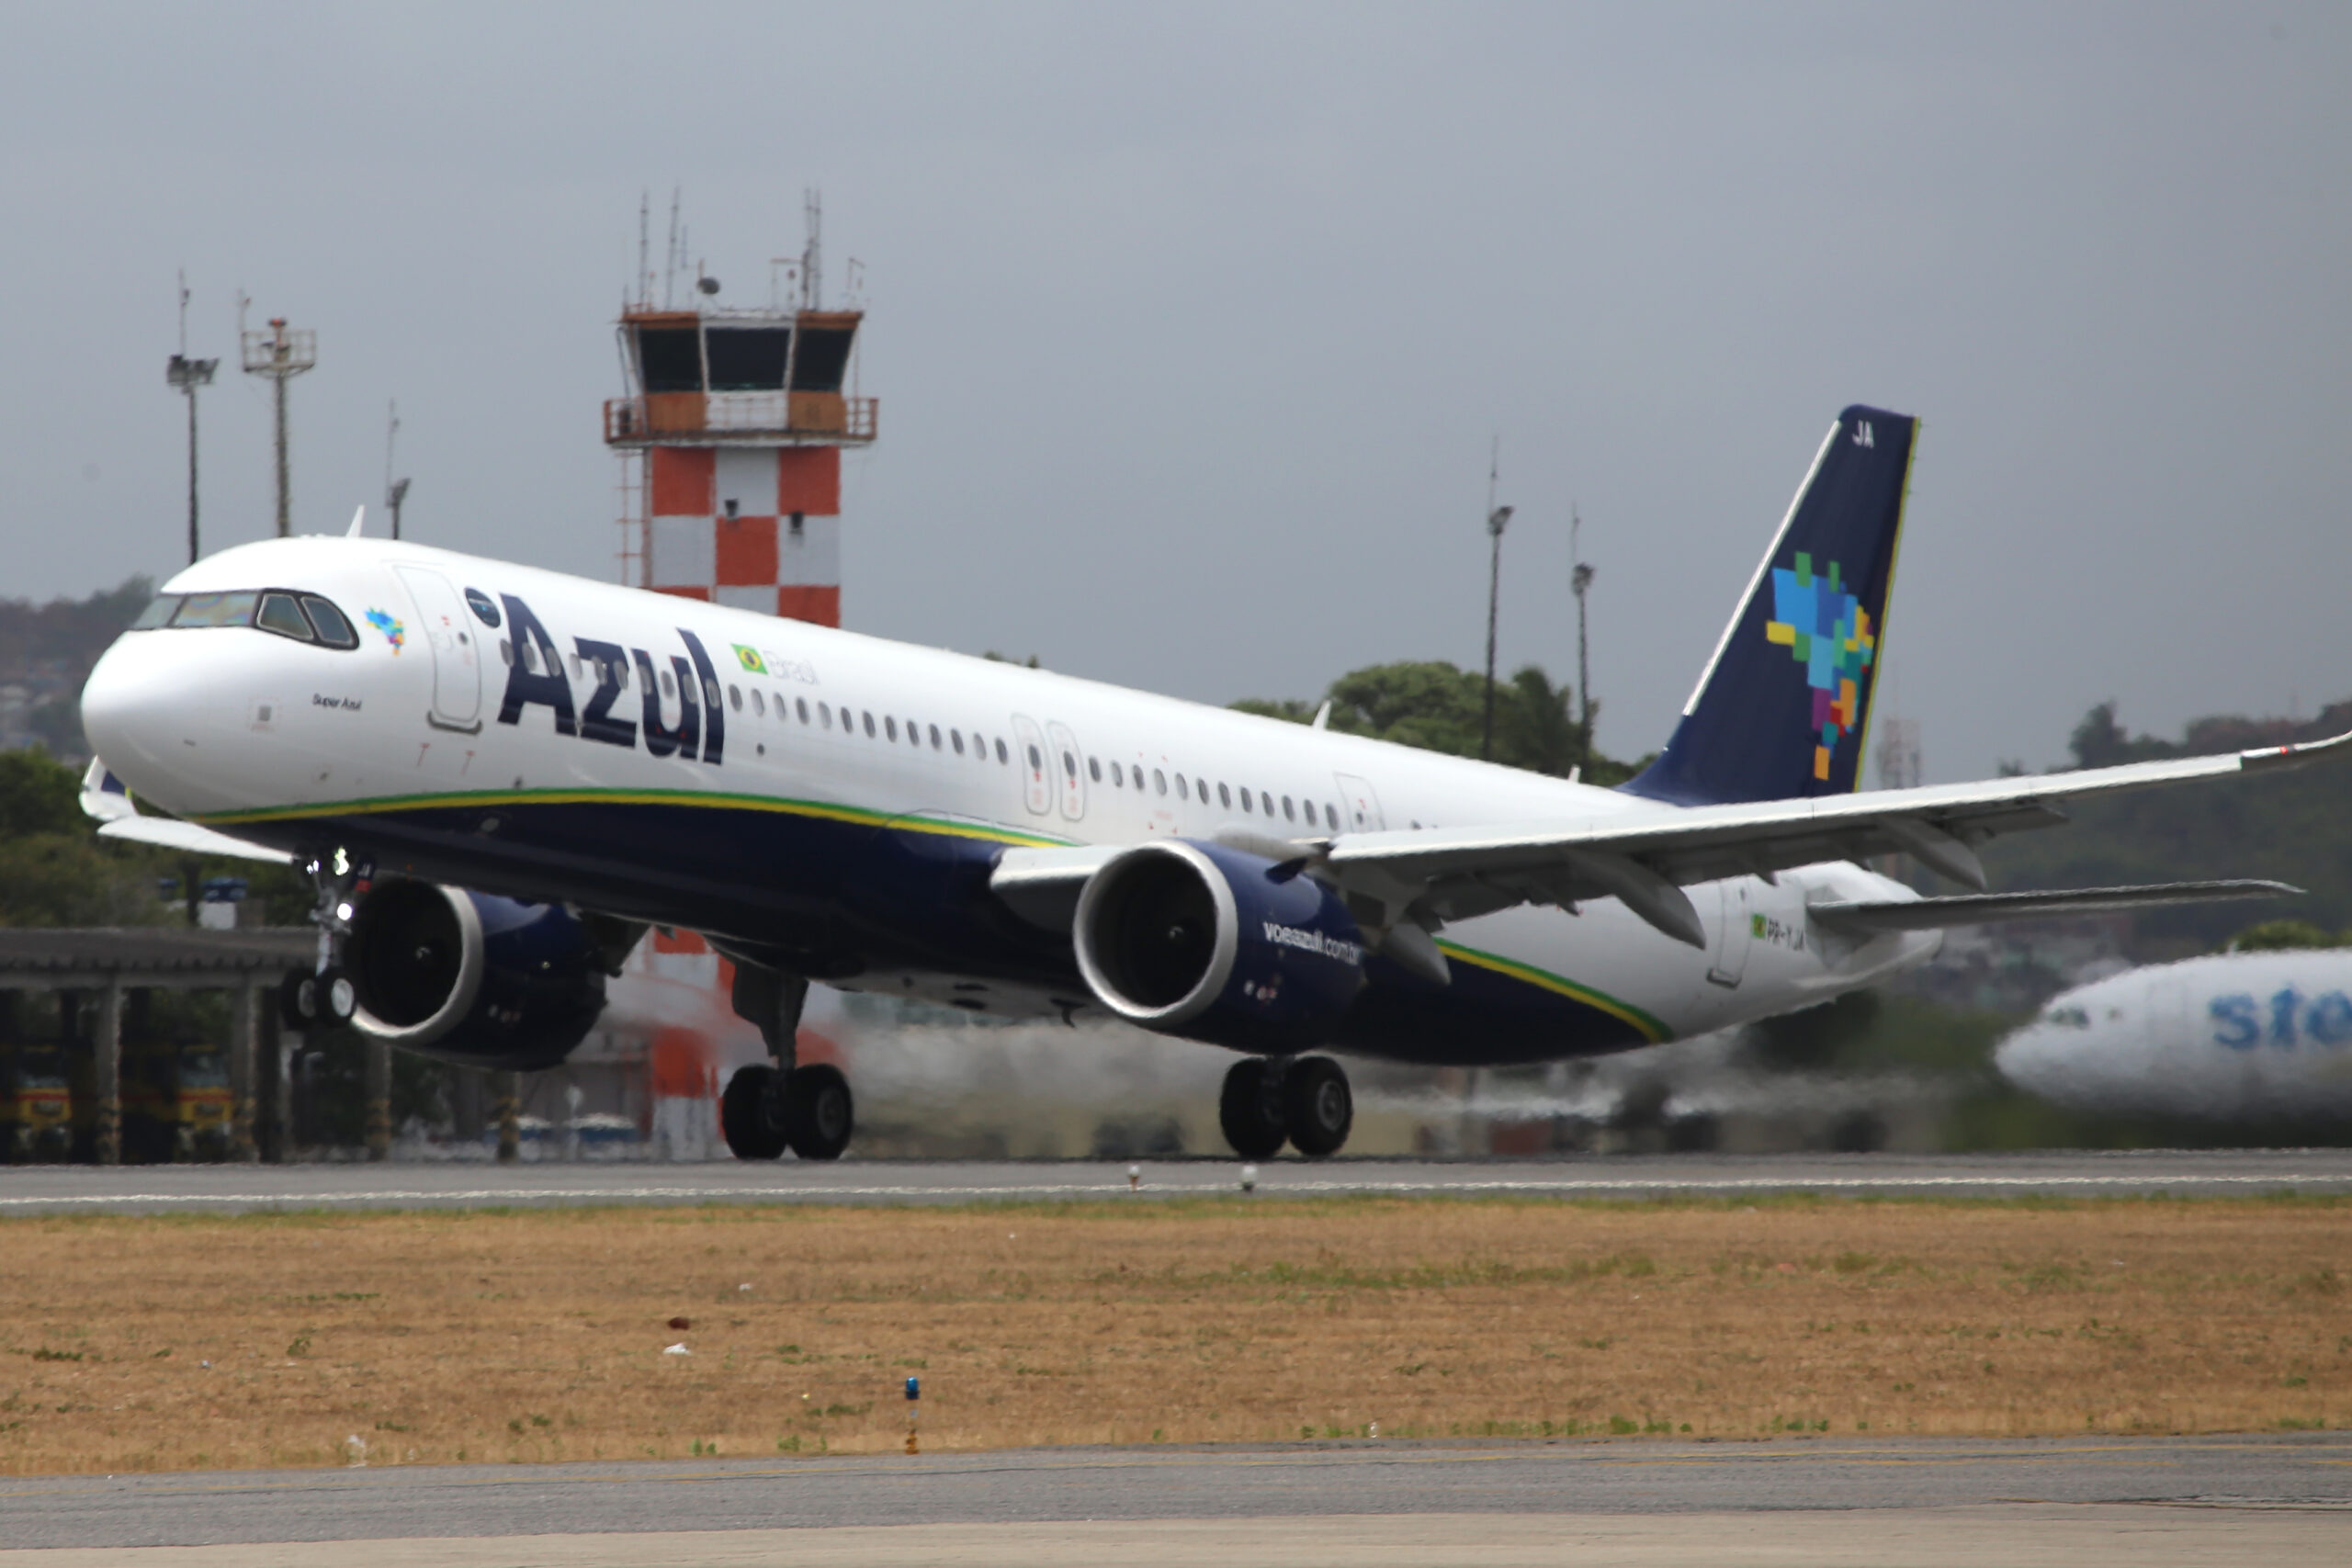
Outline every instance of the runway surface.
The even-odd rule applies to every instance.
[[[2339,1561],[2352,1543],[2352,1433],[2275,1438],[1555,1443],[1487,1447],[1363,1444],[1267,1449],[1026,1450],[980,1455],[557,1466],[483,1466],[0,1481],[0,1520],[8,1548],[0,1565],[114,1562],[260,1563],[319,1561],[315,1548],[263,1553],[253,1544],[340,1542],[334,1560],[345,1563],[1066,1562],[1338,1563],[1687,1562],[1734,1551],[1744,1562],[2163,1563],[2255,1560],[2280,1551]]]
[[[936,1203],[1200,1196],[1239,1191],[1240,1163],[1212,1160],[1143,1162],[1132,1190],[1125,1162],[801,1162],[767,1164],[535,1163],[503,1167],[480,1162],[101,1168],[52,1166],[0,1168],[0,1215],[65,1212],[235,1211],[278,1208],[387,1208],[722,1202]],[[2203,1196],[2266,1191],[2352,1192],[2352,1149],[1931,1156],[1621,1156],[1518,1161],[1265,1161],[1257,1166],[1258,1193],[1299,1196],[1375,1193],[1596,1198],[1804,1191],[1849,1195],[2071,1196],[2158,1192]]]

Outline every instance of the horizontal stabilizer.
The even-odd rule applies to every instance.
[[[2056,891],[1966,895],[1905,900],[1828,902],[1808,905],[1808,913],[1822,923],[1843,930],[1869,932],[1928,930],[2007,920],[2105,913],[2160,906],[2294,896],[2304,890],[2276,881],[2243,879]]]

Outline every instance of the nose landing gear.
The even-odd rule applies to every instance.
[[[1228,1070],[1220,1098],[1220,1127],[1237,1154],[1247,1160],[1271,1157],[1287,1142],[1307,1157],[1329,1156],[1344,1145],[1352,1125],[1352,1096],[1343,1067],[1329,1057],[1311,1056],[1291,1059],[1243,1058]]]

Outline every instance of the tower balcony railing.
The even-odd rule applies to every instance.
[[[769,445],[864,445],[876,438],[879,399],[836,392],[754,391],[654,393],[608,400],[604,406],[605,440],[612,446]]]

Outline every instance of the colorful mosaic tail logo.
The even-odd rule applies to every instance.
[[[1773,569],[1774,616],[1765,626],[1769,642],[1788,646],[1795,661],[1804,667],[1813,693],[1811,717],[1817,734],[1813,773],[1817,780],[1828,779],[1833,751],[1842,737],[1858,727],[1860,707],[1860,686],[1874,662],[1876,638],[1867,611],[1843,588],[1839,564],[1831,561],[1826,578],[1815,574],[1810,554],[1797,552],[1792,569]]]

